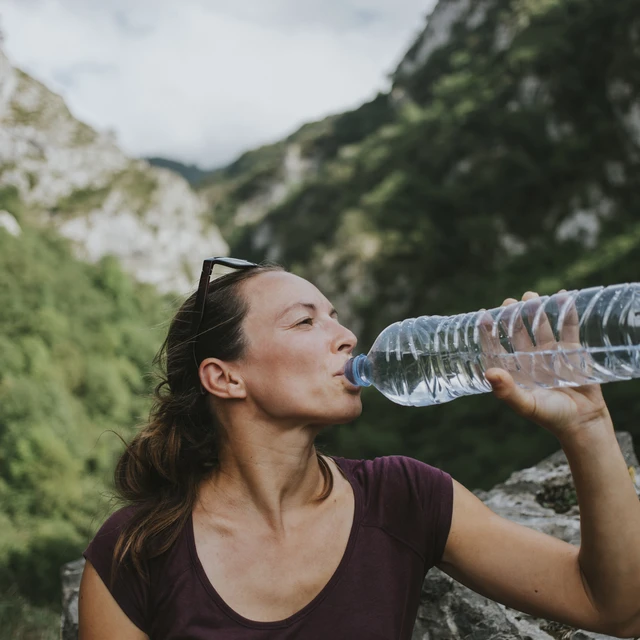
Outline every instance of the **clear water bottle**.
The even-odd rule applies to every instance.
[[[557,293],[511,304],[503,307],[452,316],[423,316],[391,324],[378,337],[367,355],[358,355],[347,363],[344,373],[348,380],[359,386],[374,386],[390,400],[406,406],[424,406],[443,403],[462,396],[490,392],[491,386],[484,375],[489,368],[498,367],[509,371],[519,386],[530,389],[537,387],[550,388],[602,383],[640,377],[640,282]]]

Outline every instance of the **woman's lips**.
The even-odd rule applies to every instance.
[[[344,375],[345,369],[348,361],[346,361],[342,366],[340,370],[335,373],[334,376],[337,376]]]
[[[342,377],[348,388],[352,390],[356,390],[360,391],[362,387],[358,385],[353,384],[344,374],[344,372],[342,372],[334,374],[334,377]]]

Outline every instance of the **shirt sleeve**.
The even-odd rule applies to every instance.
[[[373,461],[378,488],[373,499],[372,511],[388,530],[411,545],[424,560],[426,571],[441,562],[451,526],[453,507],[453,481],[449,474],[428,464],[406,456],[386,456]]]
[[[100,528],[83,553],[84,558],[90,562],[117,603],[130,620],[142,631],[149,634],[148,616],[149,588],[141,576],[137,575],[130,563],[125,561],[118,571],[115,583],[111,589],[111,566],[116,544],[121,530],[133,513],[132,507],[124,507],[111,515]]]

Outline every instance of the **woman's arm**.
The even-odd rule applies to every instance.
[[[112,640],[116,638],[120,640],[149,640],[148,636],[143,632],[129,619],[116,602],[91,563],[87,559],[80,583],[78,606],[79,622],[79,640]]]
[[[509,372],[493,368],[485,373],[496,395],[517,413],[548,430],[557,437],[567,457],[576,488],[581,520],[581,547],[575,546],[499,517],[461,485],[454,481],[454,508],[452,525],[441,568],[467,586],[499,602],[539,617],[560,621],[575,627],[621,637],[640,636],[640,504],[628,472],[600,386],[596,384],[570,388],[524,390],[517,386]],[[577,314],[567,313],[563,337],[569,343],[579,343]],[[544,317],[538,328],[538,348],[545,348],[545,343],[556,344],[553,334]],[[524,331],[517,338],[525,347],[528,336]],[[535,292],[526,292],[522,300],[538,297]],[[502,305],[517,301],[509,297]]]
[[[612,428],[610,436],[586,437],[565,446],[575,483],[581,515],[582,546],[578,547],[498,516],[462,485],[454,480],[454,505],[452,525],[440,568],[460,582],[491,599],[534,616],[557,621],[576,628],[621,637],[640,636],[640,505]]]
[[[576,488],[580,510],[581,526],[581,545],[578,557],[588,593],[596,606],[622,625],[622,636],[640,636],[640,503],[614,432],[613,423],[609,420],[573,435],[562,442],[563,450],[567,456]]]

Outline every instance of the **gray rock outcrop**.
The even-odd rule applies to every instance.
[[[422,600],[412,640],[602,640],[612,637],[573,629],[557,623],[535,618],[504,606],[480,595],[465,587],[435,567],[429,572],[423,585]],[[574,485],[566,457],[561,449],[533,467],[515,472],[503,483],[498,485],[488,492],[478,491],[473,492],[494,512],[512,521],[553,536],[575,545],[580,544],[580,520]],[[617,438],[637,492],[640,497],[640,469],[630,433],[618,432]]]
[[[138,280],[156,285],[160,290],[184,293],[196,287],[203,259],[212,255],[226,255],[228,248],[217,227],[211,222],[204,199],[193,191],[186,180],[170,171],[150,166],[146,161],[129,158],[120,150],[111,134],[98,132],[73,117],[62,98],[28,75],[13,66],[0,48],[0,190],[14,188],[28,209],[36,214],[36,223],[53,225],[60,234],[72,240],[78,257],[93,262],[108,254],[118,257],[124,268]]]
[[[413,634],[412,640],[606,640],[609,636],[572,629],[557,623],[535,618],[504,606],[482,596],[467,588],[434,567],[428,574],[423,585],[422,600]],[[580,541],[580,525],[574,485],[566,458],[561,450],[534,466],[514,473],[506,481],[487,492],[480,490],[473,492],[496,513],[511,520],[577,545]],[[84,558],[62,566],[61,572],[63,591],[62,640],[77,640],[78,609],[77,599]],[[617,438],[637,492],[640,497],[640,468],[629,433],[619,432]]]
[[[66,564],[61,569],[62,595],[61,636],[61,640],[77,640],[78,636],[78,595],[81,578],[85,563],[84,557]]]

